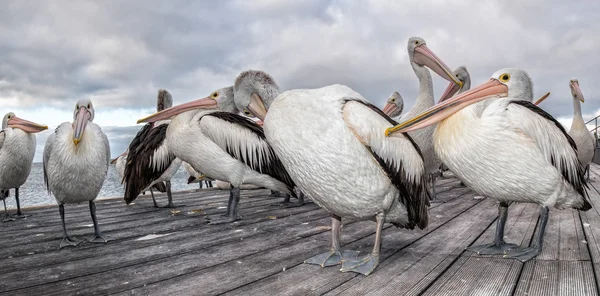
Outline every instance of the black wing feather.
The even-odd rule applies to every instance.
[[[585,170],[582,164],[578,160],[577,171],[574,178],[568,173],[567,168],[566,159],[551,155],[551,162],[553,166],[557,167],[557,162],[560,162],[562,168],[561,173],[564,179],[574,187],[579,194],[583,196],[584,204],[578,209],[581,210],[586,211],[592,208],[592,206],[589,201],[589,197],[587,193],[587,188],[589,188],[585,177]],[[511,104],[516,104],[524,107],[554,124],[562,133],[566,138],[574,152],[577,153],[577,145],[564,128],[553,116],[534,104],[528,101],[518,100],[510,101]]]
[[[171,153],[168,154],[168,158],[164,167],[155,168],[152,166],[154,153],[163,143],[166,137],[166,132],[169,124],[164,124],[156,126],[149,123],[142,127],[130,144],[123,179],[122,181],[125,183],[125,193],[124,198],[127,204],[131,203],[136,197],[154,181],[161,176],[176,157]],[[160,192],[163,187],[159,186],[155,186]]]
[[[407,208],[409,224],[404,227],[412,230],[416,225],[421,229],[425,228],[428,223],[428,208],[430,205],[430,194],[427,188],[426,176],[423,173],[420,177],[420,182],[412,182],[407,175],[402,162],[397,165],[381,157],[369,146],[365,145],[386,173],[391,182],[399,191],[399,201]],[[375,106],[367,102],[359,100],[345,100],[358,102],[368,107],[384,118],[392,125],[397,125],[397,122],[388,116]],[[423,160],[423,156],[418,146],[406,132],[402,134],[407,137]]]
[[[255,151],[255,155],[260,155],[263,161],[260,164],[256,158],[253,162],[249,156],[249,150],[242,151],[240,147],[227,146],[225,150],[233,157],[241,161],[252,169],[262,174],[268,175],[286,184],[290,192],[295,196],[294,190],[295,184],[289,175],[287,171],[269,144],[267,149]],[[250,131],[260,139],[266,142],[266,138],[262,127],[257,124],[253,121],[240,115],[227,112],[215,112],[204,115],[200,120],[204,117],[211,116],[239,126]]]

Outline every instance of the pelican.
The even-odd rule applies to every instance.
[[[432,66],[423,63],[424,52],[421,50],[426,47],[426,42],[422,38],[416,37],[411,37],[408,42],[408,53],[411,66],[419,81],[420,89],[418,96],[413,106],[410,111],[402,115],[398,121],[402,121],[412,117],[424,111],[435,104],[433,89],[433,83],[431,75],[426,66],[450,82],[455,84],[458,89],[463,88],[462,82],[457,79],[444,63]],[[434,151],[433,144],[433,133],[436,126],[431,126],[426,128],[409,133],[420,148],[424,158],[426,171],[428,175],[428,181],[430,182],[434,199],[435,201],[435,180],[440,173],[441,162]],[[438,59],[430,50],[427,54]]]
[[[584,97],[581,90],[577,79],[572,79],[569,83],[570,88],[573,99],[574,114],[572,123],[569,134],[577,146],[577,156],[579,160],[584,167],[587,174],[587,180],[589,180],[589,167],[594,155],[595,141],[594,137],[590,133],[583,119],[581,109],[581,105],[584,101]]]
[[[204,181],[207,188],[213,187],[212,186],[212,181],[215,181],[204,174],[195,170],[189,163],[185,162],[183,162],[183,166],[186,171],[188,172],[189,176],[188,181],[187,179],[187,184],[195,183],[195,182],[199,183],[200,190],[203,186],[202,185],[202,181]]]
[[[246,109],[264,122],[264,128],[267,139],[301,191],[309,196],[320,206],[332,214],[332,244],[329,251],[307,259],[306,263],[319,265],[323,267],[342,263],[341,272],[350,271],[368,275],[378,266],[381,246],[381,233],[384,223],[391,223],[396,226],[411,229],[418,227],[422,229],[427,226],[429,199],[423,157],[416,143],[406,134],[398,134],[394,137],[385,138],[381,132],[397,123],[348,86],[334,85],[314,89],[291,90],[279,94],[274,80],[265,72],[249,70],[239,74],[234,86],[235,93],[234,98],[238,109]],[[356,252],[342,250],[340,242],[341,217],[352,220],[376,220],[376,237],[372,252],[365,257],[355,258]],[[415,55],[421,64],[432,68],[449,80],[455,79],[450,70],[422,42],[416,45],[410,41],[409,46],[414,46]]]
[[[232,187],[229,200],[227,213],[223,217],[211,219],[210,224],[230,223],[238,219],[237,213],[240,194],[240,185],[247,183],[256,185],[289,194],[293,194],[294,183],[266,140],[262,128],[249,118],[239,115],[233,101],[233,87],[226,87],[213,92],[210,96],[173,107],[154,114],[137,122],[154,122],[173,118],[166,131],[166,139],[168,150],[172,152],[171,158],[177,157],[190,164],[195,170],[200,171],[213,178],[231,183]]]
[[[387,101],[387,102],[382,111],[388,116],[397,121],[400,117],[404,107],[404,102],[402,96],[396,91],[394,91],[390,96]]]
[[[434,136],[435,150],[446,165],[472,189],[481,195],[499,200],[499,218],[497,222],[496,235],[493,243],[467,248],[480,254],[501,254],[526,262],[541,253],[544,234],[550,208],[564,209],[571,208],[586,211],[592,207],[588,200],[586,181],[582,173],[583,167],[577,158],[576,145],[558,121],[545,111],[530,102],[533,96],[532,83],[526,71],[515,69],[502,69],[493,74],[489,81],[461,95],[440,101],[437,105],[416,116],[386,131],[386,135],[391,136],[438,123]],[[513,202],[537,203],[542,207],[539,220],[538,233],[532,246],[519,248],[504,241],[504,227],[507,219],[508,205]],[[483,102],[483,111],[479,116],[476,103]]]
[[[115,164],[116,170],[119,174],[120,180],[123,180],[127,159],[128,150],[124,152],[116,158],[111,161],[111,164]],[[153,201],[154,207],[158,207],[154,194],[153,189],[155,189],[161,192],[167,192],[166,187],[164,182],[160,182],[153,185],[153,186],[149,188]],[[145,195],[145,190],[141,193]]]
[[[19,118],[13,112],[9,112],[4,116],[0,133],[0,190],[5,209],[5,217],[4,222],[15,219],[9,216],[6,207],[5,198],[8,197],[9,189],[15,188],[15,196],[17,208],[17,213],[16,218],[26,217],[21,212],[19,196],[19,187],[23,185],[29,176],[36,148],[36,139],[35,134],[48,128],[47,126],[34,123],[30,121]]]
[[[166,208],[174,208],[175,206],[172,199],[171,184],[170,180],[180,167],[182,162],[179,158],[171,158],[172,154],[167,147],[165,141],[167,128],[169,124],[167,120],[144,125],[131,142],[128,149],[128,160],[125,167],[123,182],[125,183],[125,193],[124,198],[127,204],[131,203],[141,192],[151,188],[158,184],[160,189],[161,183],[165,182],[168,201]],[[171,95],[167,90],[159,89],[157,99],[157,111],[161,111],[172,106],[174,102]],[[154,198],[153,190],[150,191],[153,198],[154,207],[158,207]]]
[[[68,246],[77,246],[80,242],[70,237],[67,233],[64,212],[64,204],[88,202],[94,227],[94,236],[87,240],[94,243],[107,242],[112,239],[100,233],[96,215],[96,207],[94,202],[106,177],[110,159],[110,146],[107,138],[98,125],[93,122],[95,112],[91,99],[78,100],[73,113],[74,119],[73,123],[65,122],[59,125],[53,134],[49,136],[46,142],[43,155],[43,162],[44,180],[49,193],[53,193],[58,203],[63,227],[63,239],[60,244],[60,248]]]

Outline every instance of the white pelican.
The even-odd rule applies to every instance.
[[[115,164],[116,171],[118,172],[121,181],[123,180],[125,171],[126,164],[127,160],[128,150],[124,152],[116,158],[111,161],[111,164]],[[154,207],[158,207],[154,194],[153,189],[155,189],[161,192],[166,192],[167,190],[164,182],[160,182],[153,185],[153,186],[149,188],[153,201]],[[143,191],[142,194],[145,195],[145,191]]]
[[[125,192],[124,199],[128,205],[143,191],[150,189],[153,198],[154,206],[157,207],[153,192],[151,188],[157,184],[160,189],[161,183],[165,182],[168,201],[166,208],[175,208],[172,198],[171,185],[170,180],[180,167],[182,162],[179,158],[174,157],[167,147],[165,141],[167,129],[170,121],[165,119],[164,121],[147,124],[139,131],[131,142],[128,148],[128,154],[124,174]],[[161,111],[172,106],[173,102],[172,96],[167,90],[159,89],[157,99],[157,111]]]
[[[404,114],[397,121],[401,122],[422,112],[435,104],[435,100],[433,90],[433,83],[431,75],[426,66],[450,82],[456,84],[458,88],[462,88],[462,83],[452,73],[444,63],[432,52],[427,47],[424,39],[417,37],[413,37],[409,39],[407,48],[410,62],[414,72],[418,79],[420,88],[418,96],[413,106],[410,111]],[[436,126],[431,126],[426,128],[409,133],[421,150],[425,161],[425,166],[429,181],[433,192],[435,189],[435,180],[440,173],[441,162],[434,151],[433,144],[433,133]],[[432,59],[425,59],[425,57],[432,57],[440,61],[439,64],[428,62]],[[435,193],[433,193],[434,198],[435,200]]]
[[[183,162],[183,166],[186,171],[189,175],[189,177],[187,181],[187,184],[195,183],[199,183],[200,190],[203,187],[202,182],[204,181],[207,188],[213,187],[211,182],[215,180],[208,177],[204,174],[195,170],[189,163],[185,162]]]
[[[382,110],[385,114],[395,120],[399,119],[402,113],[404,106],[404,102],[402,96],[397,92],[399,91],[394,91],[390,96],[387,101],[386,104]]]
[[[502,69],[493,74],[490,80],[474,89],[452,98],[446,99],[421,114],[386,131],[387,135],[394,136],[396,132],[404,132],[421,128],[439,122],[434,135],[435,150],[445,164],[471,188],[481,195],[499,200],[499,215],[494,243],[470,247],[469,250],[483,254],[503,254],[524,262],[538,255],[542,248],[544,234],[550,206],[558,209],[573,208],[585,211],[592,207],[588,200],[583,168],[577,157],[575,144],[559,122],[543,110],[531,103],[533,95],[531,80],[525,71],[517,69]],[[536,203],[542,206],[538,233],[532,247],[517,248],[515,244],[508,244],[503,240],[508,207],[511,202],[521,202]],[[482,101],[484,105],[484,111],[479,115],[475,103]]]
[[[8,197],[9,189],[15,188],[15,196],[17,208],[16,218],[27,217],[21,214],[19,195],[19,187],[23,185],[29,176],[36,148],[36,140],[35,133],[46,130],[47,126],[34,123],[17,117],[14,113],[10,112],[5,115],[2,122],[2,129],[0,132],[0,189],[5,208],[5,217],[4,222],[14,219],[8,215],[6,208],[5,198]]]
[[[223,217],[210,219],[211,224],[229,223],[237,220],[238,203],[240,196],[240,186],[244,183],[252,184],[293,195],[294,183],[266,140],[262,128],[249,118],[239,115],[233,101],[233,87],[226,87],[213,92],[210,96],[173,107],[154,114],[137,122],[155,122],[159,120],[173,118],[166,131],[166,141],[170,152],[175,156],[192,165],[195,170],[203,172],[212,178],[229,182],[232,186],[227,212]]]
[[[587,172],[587,178],[589,181],[589,166],[594,156],[595,142],[594,136],[591,135],[583,119],[581,109],[581,105],[584,101],[584,97],[581,90],[577,79],[572,79],[569,84],[573,100],[574,113],[571,127],[569,131],[569,134],[577,145],[577,155],[579,160]]]
[[[240,73],[234,86],[236,106],[241,109],[247,109],[263,121],[266,137],[301,191],[308,195],[320,206],[332,214],[332,245],[329,251],[306,260],[306,263],[330,266],[342,263],[342,271],[351,271],[368,275],[378,266],[381,243],[381,231],[385,222],[392,223],[396,226],[410,229],[426,227],[428,222],[429,195],[427,191],[423,158],[417,145],[408,135],[400,134],[391,138],[385,138],[382,133],[387,127],[391,127],[395,122],[356,92],[344,85],[333,85],[317,89],[292,90],[278,94],[276,85],[271,77],[263,71],[250,71]],[[340,236],[341,217],[353,220],[373,220],[377,222],[376,237],[372,253],[362,258],[355,258],[355,251],[341,251]],[[422,43],[416,51],[420,61],[444,72],[451,73]]]
[[[110,146],[107,138],[98,125],[92,122],[94,118],[95,112],[91,100],[86,99],[77,101],[74,111],[74,123],[66,122],[60,124],[48,138],[45,145],[43,159],[44,179],[49,192],[53,193],[58,203],[63,227],[63,239],[59,247],[74,246],[80,243],[72,238],[67,234],[64,216],[64,203],[79,203],[88,201],[91,215],[94,226],[94,236],[88,241],[93,242],[106,242],[112,239],[101,235],[96,216],[96,207],[94,202],[106,177],[110,158]]]

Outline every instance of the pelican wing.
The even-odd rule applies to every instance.
[[[427,212],[430,197],[426,185],[423,157],[418,146],[407,134],[395,134],[389,137],[384,136],[385,129],[398,124],[373,105],[360,99],[347,98],[343,110],[343,119],[357,138],[368,150],[384,171],[392,183],[399,191],[399,200],[408,211],[409,224],[404,227],[412,229],[416,226],[422,229],[428,225],[428,216]]]
[[[50,190],[49,186],[47,168],[48,162],[51,156],[55,138],[56,132],[58,131],[58,127],[54,133],[49,136],[46,141],[43,153],[43,168],[44,182],[46,186],[48,192],[50,195]]]
[[[560,123],[553,117],[542,109],[528,101],[515,100],[508,103],[508,111],[506,114],[509,120],[514,123],[515,128],[520,130],[528,136],[533,139],[537,146],[546,158],[562,175],[564,179],[574,187],[576,191],[584,197],[585,203],[584,208],[592,206],[589,204],[586,189],[587,185],[584,174],[584,169],[577,157],[577,148],[575,143]]]
[[[127,204],[131,203],[135,198],[153,182],[159,178],[176,158],[168,149],[165,141],[168,124],[152,125],[154,124],[146,124],[137,134],[129,145],[128,154],[123,180],[125,183],[125,193],[124,198]]]
[[[239,115],[226,112],[215,112],[204,115],[200,119],[200,126],[203,133],[215,143],[233,157],[242,162],[252,169],[260,173],[268,175],[286,184],[293,196],[295,184],[281,162],[267,142],[262,128],[253,121],[245,117]]]

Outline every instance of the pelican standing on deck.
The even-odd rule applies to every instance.
[[[14,113],[10,112],[5,115],[2,122],[2,129],[0,132],[0,192],[0,198],[4,201],[5,213],[4,222],[15,219],[8,215],[5,200],[11,188],[15,188],[15,196],[17,208],[16,218],[26,217],[21,212],[19,194],[19,187],[23,185],[29,176],[36,148],[36,138],[35,133],[46,130],[47,126],[31,122],[17,117]]]
[[[518,69],[502,69],[493,74],[490,80],[474,89],[455,97],[446,99],[415,117],[386,131],[386,135],[391,136],[438,123],[434,136],[435,149],[442,161],[472,189],[482,195],[499,200],[499,215],[494,243],[471,247],[468,250],[483,254],[502,254],[524,262],[535,257],[541,252],[550,207],[559,209],[572,208],[585,211],[591,209],[587,194],[587,186],[583,173],[583,167],[577,158],[576,145],[558,121],[531,102],[533,96],[532,83],[526,72]],[[531,247],[518,247],[503,240],[508,208],[511,202],[537,203],[542,207],[538,227],[538,233]],[[476,102],[483,102],[484,108],[482,114],[478,114]]]
[[[171,158],[172,154],[167,147],[165,141],[166,133],[170,120],[164,120],[147,124],[138,132],[130,144],[128,150],[128,160],[125,167],[123,182],[125,183],[125,193],[124,198],[127,204],[131,203],[141,192],[151,188],[156,185],[164,182],[166,185],[166,189],[168,201],[166,208],[174,208],[175,206],[172,199],[171,184],[170,180],[180,167],[182,162],[179,158]],[[172,107],[173,101],[171,94],[163,89],[159,89],[157,99],[157,111],[161,111],[168,108]],[[151,193],[154,203],[154,207],[158,207],[154,197],[152,189]]]
[[[74,123],[66,122],[59,125],[53,134],[48,137],[44,148],[43,161],[44,180],[49,192],[53,194],[58,203],[63,229],[63,239],[59,247],[75,246],[81,242],[70,237],[67,233],[65,221],[64,204],[88,202],[94,227],[94,236],[87,241],[97,243],[104,243],[112,239],[102,235],[97,222],[95,201],[106,177],[110,159],[110,146],[107,138],[98,125],[92,122],[95,116],[95,111],[91,100],[85,99],[77,102],[74,111]]]
[[[126,164],[127,160],[128,150],[124,152],[116,158],[111,161],[111,164],[115,164],[115,168],[118,174],[119,174],[119,178],[122,182],[124,177]],[[156,202],[153,189],[155,189],[161,192],[166,192],[167,190],[164,182],[157,182],[153,186],[149,188],[153,201],[154,207],[158,207],[157,202]],[[143,191],[142,194],[145,195],[145,191]]]
[[[415,142],[405,133],[386,139],[381,132],[394,125],[394,121],[352,89],[342,85],[333,85],[316,89],[291,90],[278,94],[273,80],[266,72],[249,70],[239,75],[234,86],[236,107],[240,109],[246,109],[263,121],[266,137],[301,191],[308,195],[320,206],[332,214],[332,243],[331,250],[308,259],[306,263],[319,265],[323,267],[342,263],[341,271],[351,271],[368,275],[378,266],[381,247],[381,234],[384,223],[391,223],[396,226],[410,229],[427,227],[429,196],[426,182],[423,156]],[[372,252],[367,256],[356,258],[356,252],[341,250],[340,235],[341,218],[353,220],[376,220],[376,237]],[[437,70],[449,80],[453,79],[451,72],[423,43],[415,51],[420,62]]]
[[[393,119],[397,121],[400,117],[402,113],[404,106],[404,102],[402,96],[397,92],[399,91],[394,91],[390,96],[388,99],[386,104],[382,110],[386,115]]]
[[[584,167],[587,174],[587,180],[589,180],[589,167],[594,155],[595,141],[594,137],[589,131],[583,119],[581,109],[581,105],[584,101],[584,97],[581,90],[577,79],[572,79],[569,83],[570,88],[573,99],[574,113],[571,127],[569,131],[569,134],[577,145],[577,155],[579,160]]]
[[[200,171],[213,178],[231,183],[232,187],[228,204],[228,209],[224,217],[210,219],[211,224],[229,223],[238,220],[237,212],[240,195],[240,186],[244,183],[252,184],[293,195],[294,183],[266,140],[262,128],[249,118],[238,115],[238,111],[233,102],[234,98],[233,87],[226,87],[216,91],[206,98],[182,104],[159,112],[138,121],[139,122],[151,122],[173,118],[166,132],[167,149],[173,153],[170,157],[177,157],[190,164],[195,170]]]
[[[428,54],[436,58],[432,51],[426,52],[422,49],[426,48],[426,41],[416,36],[409,39],[407,47],[411,66],[419,81],[419,94],[411,110],[403,115],[399,121],[400,122],[413,117],[435,104],[435,100],[433,90],[433,83],[431,75],[426,66],[449,81],[455,83],[460,89],[462,86],[462,82],[458,81],[451,71],[445,70],[449,68],[444,64],[430,66],[424,63],[425,54]],[[440,172],[441,162],[434,151],[433,144],[433,133],[436,126],[429,126],[429,127],[409,133],[422,151],[425,162],[425,167],[432,190],[434,200],[435,198],[435,181]]]

